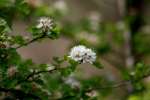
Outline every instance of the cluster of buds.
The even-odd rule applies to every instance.
[[[47,32],[51,31],[54,27],[54,23],[52,19],[47,17],[43,17],[38,20],[38,25],[36,26],[37,28],[42,30],[43,32]]]

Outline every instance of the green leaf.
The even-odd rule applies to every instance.
[[[15,4],[17,5],[15,5],[17,12],[18,13],[22,16],[24,17],[29,15],[31,11],[31,8],[28,3],[27,3],[23,0],[19,0],[17,3],[17,0]]]
[[[26,40],[22,37],[24,36],[16,35],[18,36],[14,36],[12,37],[12,41],[15,45],[16,44],[22,45],[26,43]]]
[[[60,73],[61,71],[61,75],[65,76],[69,76],[72,72],[72,69],[70,68],[65,68],[61,69]]]
[[[60,33],[60,29],[58,27],[54,27],[53,29],[48,32],[47,33],[48,38],[55,39],[57,39],[58,38]]]
[[[10,32],[10,29],[7,23],[4,19],[0,18],[0,33],[6,33]]]
[[[95,61],[94,63],[93,61],[93,65],[98,68],[100,69],[103,68],[103,67],[99,61]]]

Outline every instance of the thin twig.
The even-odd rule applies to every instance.
[[[133,81],[130,80],[125,80],[127,81],[123,81],[110,86],[101,87],[95,88],[97,89],[101,89],[114,88],[118,88],[124,86],[125,86],[131,82]],[[146,74],[148,75],[145,75],[141,78],[138,80],[136,81],[139,81],[149,77],[150,75],[150,74]]]
[[[17,84],[21,84],[21,83],[29,81],[30,78],[32,78],[37,75],[44,73],[51,73],[57,69],[55,67],[55,69],[48,71],[46,70],[42,71],[34,72],[28,75],[25,79],[18,82]]]
[[[37,37],[23,44],[16,47],[14,48],[17,49],[18,49],[22,47],[30,44],[40,39],[45,37],[45,35],[41,35],[43,36]]]
[[[55,70],[57,69],[54,69],[49,71],[45,70],[47,71],[42,71],[34,72],[27,76],[25,80],[27,80],[35,76],[36,75],[38,75],[42,73],[51,73]]]
[[[131,82],[129,81],[124,81],[120,82],[111,86],[109,86],[98,88],[101,89],[114,88],[118,88],[126,85]]]

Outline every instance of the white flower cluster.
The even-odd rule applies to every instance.
[[[36,27],[39,29],[41,29],[45,32],[52,30],[54,26],[53,20],[51,18],[45,17],[43,17],[38,20],[38,25]]]
[[[92,64],[96,59],[96,53],[94,52],[90,49],[82,45],[78,45],[80,46],[76,46],[72,48],[70,53],[69,56],[70,58],[81,63],[91,63]]]

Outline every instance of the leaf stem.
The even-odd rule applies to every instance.
[[[27,76],[26,77],[25,79],[18,82],[17,84],[20,84],[24,82],[29,81],[29,79],[35,77],[33,76],[38,75],[44,73],[51,73],[56,70],[56,68],[54,69],[49,71],[47,70],[39,71],[37,72],[33,72]]]

